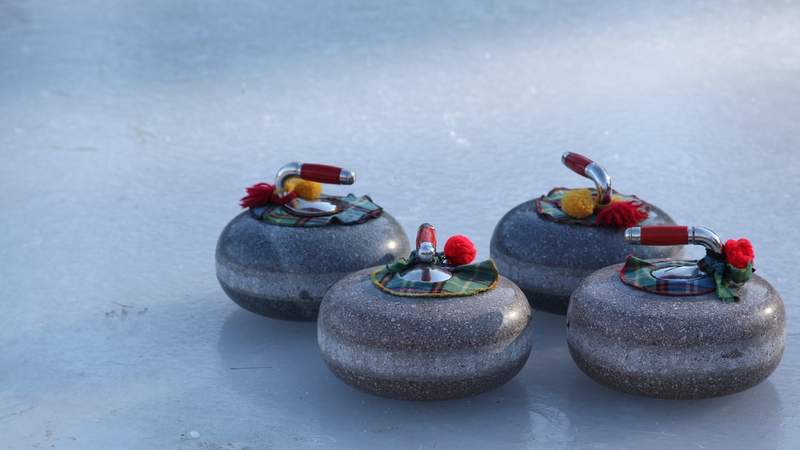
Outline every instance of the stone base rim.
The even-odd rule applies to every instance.
[[[778,367],[782,359],[783,349],[765,366],[766,370],[758,377],[742,377],[736,374],[727,375],[723,384],[728,387],[698,391],[675,393],[671,394],[641,387],[641,383],[635,384],[620,384],[613,381],[624,377],[611,375],[605,376],[594,366],[587,363],[580,353],[569,343],[569,351],[573,360],[580,370],[592,380],[611,389],[631,395],[667,400],[700,400],[721,397],[735,394],[751,388],[765,381]],[[744,380],[749,380],[744,383],[731,384],[730,380]],[[745,372],[746,368],[736,372]],[[652,381],[658,381],[654,377]]]
[[[342,367],[322,353],[322,359],[335,376],[351,387],[365,393],[395,400],[428,402],[452,400],[473,397],[500,387],[508,382],[516,376],[526,364],[530,353],[530,349],[524,357],[509,366],[504,367],[493,374],[476,377],[465,377],[461,379],[432,380],[428,381],[406,380],[394,380],[369,376],[373,383],[363,382],[361,378]],[[418,396],[412,393],[423,393]],[[382,385],[383,389],[374,385]]]

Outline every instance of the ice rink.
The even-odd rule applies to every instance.
[[[800,445],[800,325],[797,318],[800,281],[800,4],[794,2],[604,2],[456,1],[440,2],[270,1],[0,0],[0,448],[237,450],[269,448],[375,448],[462,449],[515,448],[679,449],[796,448]],[[566,150],[585,153],[609,169],[616,188],[655,203],[683,224],[709,226],[725,238],[747,237],[754,241],[757,271],[781,292],[787,309],[787,346],[782,364],[766,382],[744,393],[704,401],[662,401],[621,394],[594,383],[573,364],[565,343],[564,317],[534,312],[535,348],[523,372],[502,388],[465,400],[429,403],[394,401],[362,394],[336,379],[318,356],[315,324],[274,321],[243,311],[224,295],[214,275],[214,249],[219,232],[237,212],[244,187],[260,181],[272,182],[276,169],[292,160],[342,165],[358,172],[357,184],[333,192],[368,194],[401,222],[410,235],[424,221],[435,223],[441,236],[469,234],[487,259],[492,228],[506,211],[557,186],[591,186],[561,165],[559,157]]]

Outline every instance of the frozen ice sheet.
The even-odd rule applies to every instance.
[[[797,273],[800,124],[800,4],[789,2],[483,2],[242,1],[238,2],[0,0],[0,434],[4,448],[168,448],[191,449],[297,448],[798,448],[800,427]],[[640,194],[688,224],[706,225],[729,237],[748,236],[755,242],[759,272],[784,293],[789,320],[787,351],[782,365],[766,383],[741,394],[706,401],[674,402],[631,397],[597,386],[574,367],[564,343],[563,317],[535,314],[536,346],[526,369],[508,385],[476,398],[440,403],[405,403],[362,395],[335,379],[317,356],[314,324],[282,323],[243,312],[224,296],[214,277],[214,245],[219,231],[236,213],[243,186],[271,179],[277,167],[290,160],[336,163],[359,171],[355,192],[369,193],[412,232],[421,221],[435,222],[443,236],[460,232],[472,236],[485,258],[493,225],[510,208],[557,185],[590,185],[559,165],[563,150],[584,151],[608,168],[619,190]]]

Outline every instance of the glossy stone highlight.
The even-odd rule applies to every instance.
[[[218,240],[216,251],[216,273],[221,286],[231,299],[247,310],[270,317],[289,320],[315,320],[321,299],[330,286],[347,274],[364,268],[386,263],[410,254],[408,239],[403,229],[392,216],[384,212],[381,216],[358,225],[331,225],[320,227],[293,227],[272,225],[256,219],[247,210],[236,217],[226,226]]]
[[[321,306],[318,322],[318,342],[323,359],[332,371],[345,382],[359,389],[376,395],[405,400],[436,400],[458,398],[477,394],[501,385],[515,376],[524,365],[531,351],[532,335],[530,322],[531,310],[521,290],[502,276],[496,289],[473,296],[441,298],[425,297],[399,297],[378,290],[368,278],[372,268],[351,275],[336,283],[325,296]]]
[[[542,218],[537,214],[534,199],[519,205],[507,213],[495,227],[491,241],[491,256],[495,261],[499,272],[517,284],[525,293],[532,306],[537,309],[565,315],[571,293],[586,276],[603,267],[623,261],[630,254],[647,259],[674,257],[680,254],[682,246],[657,247],[637,246],[626,243],[623,238],[624,230],[604,227],[593,227],[555,223]],[[663,210],[651,205],[650,217],[640,225],[670,225],[675,223]]]
[[[783,353],[785,340],[785,310],[780,296],[766,280],[756,275],[740,289],[741,299],[736,303],[723,303],[712,293],[699,296],[663,296],[635,289],[619,281],[620,264],[605,268],[586,278],[572,296],[567,317],[567,340],[573,360],[589,376],[600,383],[626,392],[659,398],[676,399],[695,399],[719,396],[738,392],[758,384],[769,376],[779,364]]]

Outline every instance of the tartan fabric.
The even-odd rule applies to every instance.
[[[706,257],[699,261],[675,260],[645,261],[634,256],[629,256],[620,272],[620,278],[622,282],[635,288],[660,295],[673,296],[688,296],[699,295],[715,292],[719,299],[726,303],[738,301],[738,288],[752,276],[753,269],[750,263],[747,268],[741,269],[735,268],[713,253],[708,252]],[[684,266],[695,266],[699,267],[708,276],[695,280],[657,279],[652,275],[652,271],[667,267]]]
[[[738,289],[751,278],[753,271],[752,262],[742,269],[736,268],[726,262],[721,256],[717,256],[712,253],[707,251],[707,256],[698,262],[698,266],[705,272],[713,277],[716,289],[717,296],[724,302],[728,303],[738,301]]]
[[[582,219],[578,219],[568,216],[561,208],[561,200],[566,192],[573,190],[568,188],[554,188],[547,194],[540,197],[535,200],[536,210],[539,215],[543,218],[557,223],[583,225],[584,226],[599,226],[596,222],[596,213]],[[642,203],[642,208],[649,213],[650,205],[635,196],[622,194],[612,189],[612,199],[616,201],[637,201]],[[592,193],[596,198],[596,188],[588,188]]]
[[[701,295],[715,291],[715,284],[713,278],[707,277],[697,280],[681,280],[657,279],[652,275],[652,271],[667,267],[682,266],[696,266],[698,261],[682,260],[647,261],[631,255],[627,259],[619,274],[622,282],[633,287],[660,295],[679,296]]]
[[[306,217],[296,215],[279,205],[269,205],[250,208],[251,213],[257,218],[273,225],[300,227],[317,227],[335,224],[348,225],[362,224],[371,219],[379,217],[382,213],[382,208],[373,202],[369,196],[356,197],[353,193],[339,199],[347,204],[346,208],[336,214],[324,216]]]
[[[372,272],[371,279],[374,285],[383,291],[396,296],[415,297],[455,297],[470,296],[494,289],[497,284],[499,277],[495,264],[491,259],[479,263],[452,267],[447,267],[453,275],[448,281],[434,283],[406,281],[399,277],[399,272],[413,265],[412,258],[401,260]]]

